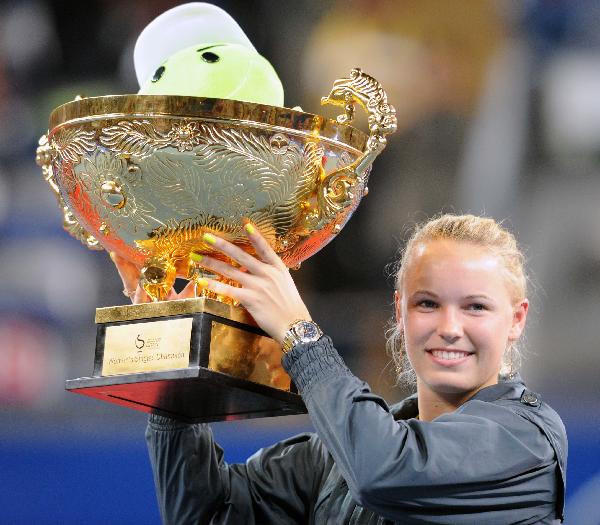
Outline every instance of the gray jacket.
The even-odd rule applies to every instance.
[[[563,515],[567,445],[565,429],[558,415],[520,381],[504,382],[481,390],[458,409],[429,422],[417,420],[417,403],[414,395],[390,409],[382,398],[372,393],[366,384],[351,374],[326,336],[320,342],[294,348],[283,360],[306,404],[317,434],[302,434],[257,452],[245,464],[227,465],[208,425],[190,425],[152,414],[146,434],[162,519],[167,524],[229,524],[260,525],[305,524],[324,525],[363,524],[549,524]]]

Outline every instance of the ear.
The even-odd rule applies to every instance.
[[[396,323],[402,325],[402,319],[401,296],[398,291],[399,290],[395,290],[394,295],[395,315]]]
[[[509,341],[515,341],[519,339],[524,330],[528,311],[529,307],[529,303],[528,299],[524,299],[514,307],[513,313],[512,324],[509,334]]]

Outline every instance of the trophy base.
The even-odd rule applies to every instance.
[[[258,327],[245,309],[205,298],[190,299],[96,309],[97,334],[93,376],[66,381],[66,390],[138,410],[172,417],[189,422],[206,422],[305,413],[306,409],[291,380],[281,366],[282,348]]]
[[[190,423],[197,423],[290,415],[306,413],[305,405],[299,395],[199,367],[194,369],[184,369],[161,372],[130,374],[111,377],[95,377],[66,380],[66,390],[148,413],[154,413]]]

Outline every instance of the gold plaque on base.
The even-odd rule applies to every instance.
[[[106,328],[105,333],[101,375],[107,376],[139,372],[152,372],[189,367],[190,346],[193,318],[184,318],[115,325]]]

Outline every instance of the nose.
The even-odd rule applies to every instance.
[[[458,312],[452,307],[442,308],[438,328],[438,334],[443,340],[449,344],[456,342],[463,334],[463,329]]]

